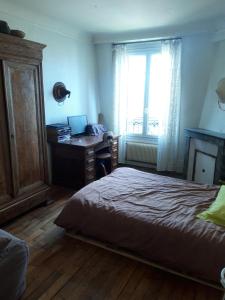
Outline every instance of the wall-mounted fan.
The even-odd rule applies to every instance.
[[[60,103],[66,100],[67,95],[69,99],[71,93],[70,91],[66,89],[65,85],[61,82],[57,82],[54,84],[53,91],[53,95],[55,99],[58,103]]]

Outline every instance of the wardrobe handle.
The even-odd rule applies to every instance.
[[[10,135],[11,139],[14,139],[14,134],[12,134]]]

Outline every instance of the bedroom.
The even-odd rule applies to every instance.
[[[103,113],[106,126],[109,130],[113,130],[112,44],[135,41],[164,40],[170,38],[182,38],[182,54],[180,120],[180,140],[184,141],[184,128],[204,128],[221,134],[225,133],[224,124],[224,112],[219,109],[215,90],[220,79],[224,78],[224,52],[225,44],[224,3],[220,1],[203,1],[184,3],[179,1],[152,3],[154,9],[149,9],[149,4],[144,1],[137,4],[126,1],[123,5],[117,2],[113,5],[108,2],[98,2],[84,1],[83,5],[69,1],[65,3],[24,1],[10,1],[0,1],[0,19],[7,21],[11,29],[20,29],[26,33],[25,39],[47,45],[43,52],[43,74],[45,117],[45,124],[65,123],[68,115],[87,115],[89,123],[97,123],[98,113]],[[163,272],[89,245],[72,239],[64,235],[63,231],[52,223],[73,191],[59,188],[52,191],[53,204],[37,208],[6,225],[4,229],[28,242],[31,254],[24,299],[86,299],[90,298],[103,299],[177,299],[193,299],[197,297],[205,299],[221,299],[222,292]],[[55,83],[61,81],[71,92],[71,97],[59,104],[53,99],[52,90]],[[182,165],[184,157],[184,143],[180,142],[178,163]],[[71,260],[66,261],[67,255]]]

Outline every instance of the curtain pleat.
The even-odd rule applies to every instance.
[[[181,79],[181,40],[170,40],[162,42],[162,63],[160,73],[161,86],[162,86],[161,96],[162,106],[160,118],[160,132],[158,146],[157,169],[159,171],[175,171],[179,172],[182,171],[182,166],[178,162],[179,135],[180,113],[180,101]]]

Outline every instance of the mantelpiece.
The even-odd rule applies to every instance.
[[[185,150],[185,157],[184,172],[186,179],[196,181],[196,182],[212,184],[212,183],[217,184],[221,183],[221,180],[225,182],[225,134],[217,132],[207,130],[203,129],[195,129],[189,128],[185,130],[186,145]]]

